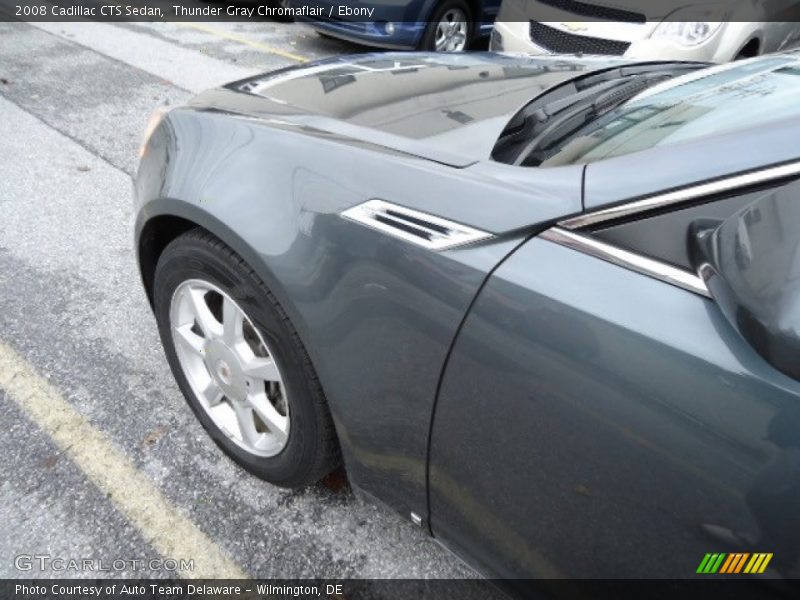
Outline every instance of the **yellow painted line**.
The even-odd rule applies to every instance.
[[[175,22],[174,24],[182,27],[189,28],[204,32],[217,37],[242,44],[255,49],[282,57],[302,63],[309,62],[308,58],[262,43],[200,23],[192,22]]]
[[[246,574],[204,533],[169,501],[104,434],[93,426],[65,400],[53,385],[37,373],[27,361],[10,347],[0,341],[0,387],[61,449],[110,500],[122,515],[142,533],[144,538],[165,558],[194,560],[194,570],[175,573],[185,578],[247,578]]]
[[[285,51],[270,45],[265,44],[200,23],[175,21],[174,24],[181,27],[190,28],[210,34],[220,38],[239,43],[261,51],[279,56],[302,63],[309,62],[309,59],[300,55]],[[121,6],[133,6],[127,3],[117,0],[111,0],[112,2]],[[165,17],[161,22],[168,22]]]

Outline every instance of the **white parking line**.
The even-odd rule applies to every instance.
[[[128,521],[140,530],[144,538],[164,557],[179,559],[194,559],[194,571],[184,571],[177,574],[186,578],[247,578],[246,574],[204,533],[169,501],[102,432],[95,428],[64,399],[53,385],[37,373],[31,365],[11,347],[0,341],[0,387],[63,451],[108,498]]]
[[[32,22],[30,25],[109,57],[156,76],[188,91],[195,93],[256,74],[260,69],[248,69],[208,56],[195,50],[185,48],[144,33],[138,33],[122,27],[96,22]]]

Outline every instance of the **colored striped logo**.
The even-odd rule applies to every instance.
[[[696,573],[701,574],[757,574],[764,573],[773,556],[773,553],[707,553],[704,557],[697,569]]]

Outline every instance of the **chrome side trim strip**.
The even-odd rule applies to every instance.
[[[706,297],[712,298],[703,280],[698,276],[692,273],[657,260],[642,256],[595,239],[556,226],[539,234],[540,238],[559,244],[653,278]]]
[[[688,187],[667,193],[652,196],[636,201],[584,214],[559,222],[560,227],[573,230],[611,220],[620,218],[706,196],[729,191],[739,188],[755,185],[796,175],[800,176],[800,162],[794,162],[734,176]]]
[[[397,205],[378,199],[372,199],[342,212],[341,216],[419,246],[436,251],[440,251],[491,238],[492,234],[436,216]]]

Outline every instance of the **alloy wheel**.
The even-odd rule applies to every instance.
[[[452,52],[459,52],[465,50],[467,45],[468,23],[466,15],[460,8],[452,8],[444,13],[436,27],[435,42],[435,47],[436,51]]]
[[[210,282],[194,279],[181,283],[174,292],[170,307],[170,322],[173,340],[180,365],[200,405],[217,427],[239,446],[253,455],[269,457],[279,454],[286,446],[290,429],[289,409],[284,381],[274,354],[249,317],[228,294]]]

